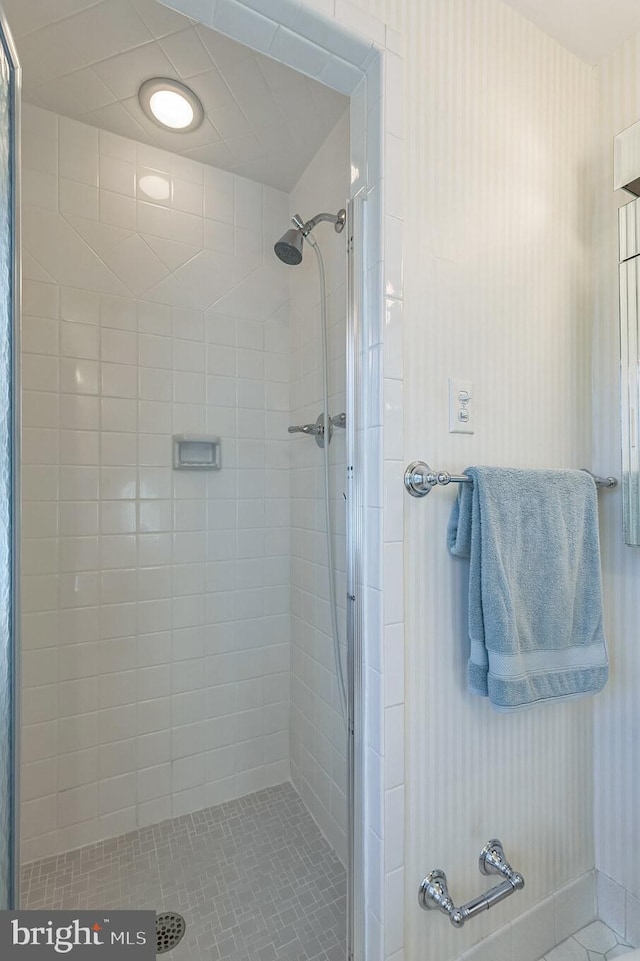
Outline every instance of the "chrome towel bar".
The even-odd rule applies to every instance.
[[[436,486],[446,486],[451,483],[473,483],[472,479],[466,475],[451,474],[447,471],[434,471],[427,463],[420,461],[416,461],[408,465],[404,474],[404,485],[409,494],[417,498],[426,496]],[[583,468],[593,478],[597,488],[615,488],[618,484],[618,480],[614,477],[600,477]]]
[[[506,879],[491,889],[459,907],[455,906],[449,894],[446,876],[442,870],[434,870],[422,881],[419,891],[419,905],[426,910],[436,909],[448,915],[452,925],[458,928],[463,927],[466,921],[489,909],[517,891],[523,889],[525,883],[522,875],[514,871],[506,858],[501,842],[497,839],[491,839],[482,849],[479,859],[479,871],[485,875],[501,875]]]

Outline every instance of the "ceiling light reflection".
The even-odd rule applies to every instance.
[[[171,183],[170,179],[159,174],[146,174],[139,177],[138,185],[141,192],[151,199],[157,201],[169,200],[171,193]]]

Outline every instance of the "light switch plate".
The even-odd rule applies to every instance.
[[[449,385],[449,433],[455,433],[474,434],[473,396],[473,386],[471,381],[459,378],[450,377],[448,381]]]

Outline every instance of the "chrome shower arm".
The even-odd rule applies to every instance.
[[[338,213],[337,215],[323,212],[316,215],[304,225],[307,232],[315,227],[319,222],[326,222],[334,224],[336,232],[341,232],[344,227],[346,219],[346,210],[342,209]]]
[[[340,209],[337,214],[333,214],[325,212],[319,213],[306,222],[303,222],[299,214],[296,214],[292,217],[292,221],[297,228],[300,229],[304,237],[308,235],[318,223],[324,222],[333,223],[337,234],[343,231],[346,221],[346,209]]]

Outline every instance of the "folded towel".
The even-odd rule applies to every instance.
[[[448,527],[448,547],[453,554],[470,558],[469,585],[469,628],[471,648],[468,670],[468,688],[474,693],[488,697],[496,709],[510,711],[538,702],[598,692],[608,678],[608,659],[603,629],[602,600],[596,488],[592,477],[583,471],[554,470],[550,471],[473,467],[465,471],[474,484],[461,484]]]

